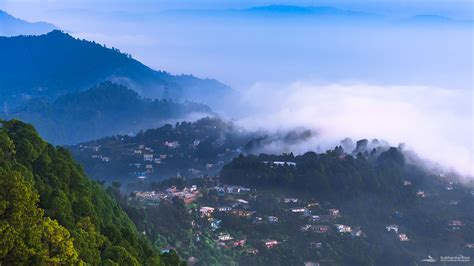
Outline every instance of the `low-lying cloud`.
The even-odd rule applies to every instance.
[[[298,82],[285,86],[277,86],[269,84],[258,84],[243,93],[239,109],[249,110],[237,123],[251,129],[259,129],[275,131],[288,130],[298,127],[305,127],[318,133],[309,141],[291,146],[286,145],[281,147],[274,143],[269,149],[275,151],[279,149],[283,151],[303,152],[309,150],[318,150],[335,147],[342,139],[349,137],[353,139],[374,138],[386,140],[393,146],[404,142],[407,148],[415,151],[420,157],[440,164],[447,169],[456,171],[463,175],[474,176],[474,154],[473,95],[472,90],[450,90],[436,87],[414,86],[384,86],[359,83],[322,85],[302,82]]]

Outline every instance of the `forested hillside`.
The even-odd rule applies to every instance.
[[[411,162],[401,147],[389,147],[381,144],[372,149],[366,140],[360,140],[353,151],[344,151],[341,146],[323,153],[310,152],[300,155],[287,154],[275,155],[262,154],[238,156],[225,165],[218,176],[205,176],[195,177],[182,166],[179,177],[159,181],[151,175],[120,187],[116,181],[111,191],[117,201],[141,230],[156,243],[176,249],[182,257],[199,265],[257,265],[302,265],[311,263],[323,265],[423,265],[432,257],[437,260],[444,256],[456,256],[458,260],[472,257],[474,248],[474,188],[472,183],[462,182],[455,175],[435,173]],[[121,155],[123,150],[104,149],[113,161],[113,154]],[[186,125],[175,127],[183,133]],[[161,131],[161,129],[148,132],[148,136]],[[115,139],[109,138],[111,144]]]
[[[169,99],[157,100],[152,100],[142,97],[136,92],[116,83],[104,82],[84,91],[64,95],[51,102],[45,99],[33,99],[9,114],[4,116],[21,120],[32,124],[46,140],[55,144],[71,144],[112,135],[136,133],[140,130],[159,126],[177,119],[184,119],[194,116],[201,116],[211,114],[211,110],[208,106],[191,102],[177,102]]]
[[[201,265],[222,264],[223,260],[228,265],[303,265],[306,261],[326,265],[415,265],[432,256],[437,259],[446,254],[472,256],[474,245],[474,188],[472,183],[464,182],[456,174],[428,170],[416,161],[416,156],[406,151],[403,145],[391,147],[383,141],[365,139],[354,142],[349,139],[341,140],[341,145],[325,152],[309,152],[302,154],[252,154],[258,149],[283,140],[289,143],[307,137],[310,132],[284,134],[280,136],[262,136],[256,132],[248,132],[230,123],[215,119],[205,118],[193,123],[184,122],[145,131],[133,136],[114,136],[70,147],[77,160],[83,164],[92,177],[115,184],[111,191],[114,197],[141,231],[145,231],[148,237],[159,246],[172,246],[183,258]]]
[[[94,42],[76,39],[68,34],[56,30],[44,35],[32,36],[0,37],[0,98],[10,109],[26,100],[37,97],[42,97],[52,100],[61,95],[86,89],[102,81],[111,80],[131,87],[143,96],[150,98],[169,98],[183,100],[189,100],[211,104],[219,102],[222,96],[230,92],[230,88],[216,80],[206,79],[200,79],[190,75],[173,75],[163,71],[156,71],[144,65],[130,56],[114,48],[107,48]]]
[[[280,251],[287,256],[272,253],[247,260],[264,264],[274,264],[284,261],[299,260],[303,257],[330,264],[355,265],[416,265],[431,256],[437,259],[447,254],[472,257],[474,245],[474,209],[473,200],[474,192],[472,182],[461,182],[455,174],[441,174],[426,170],[419,164],[415,164],[403,153],[401,148],[390,147],[381,147],[372,149],[360,149],[359,144],[355,150],[347,152],[340,146],[321,154],[310,152],[296,156],[292,154],[272,155],[265,154],[241,156],[224,166],[220,176],[220,181],[225,184],[243,185],[268,193],[274,198],[278,195],[289,195],[300,200],[305,198],[318,201],[319,206],[335,206],[343,215],[333,219],[338,222],[323,221],[325,211],[320,208],[311,209],[310,204],[304,207],[304,212],[300,217],[305,222],[300,224],[300,236],[289,234],[289,227],[283,227],[281,232],[271,234],[283,241]],[[334,226],[339,235],[333,233],[330,238],[321,237],[322,232],[310,233],[314,224]],[[286,205],[273,199],[266,202],[264,210],[275,210]],[[309,245],[299,244],[307,240],[321,243],[318,253],[313,253]],[[305,206],[298,201],[296,207]],[[357,144],[368,142],[361,139]],[[344,240],[341,235],[351,236]]]
[[[227,183],[238,184],[260,188],[284,188],[295,191],[307,193],[315,193],[326,198],[338,198],[342,200],[341,196],[347,199],[365,193],[383,194],[386,198],[392,193],[403,193],[414,194],[412,189],[404,192],[395,188],[403,184],[407,178],[412,182],[422,182],[421,177],[426,177],[427,173],[417,167],[406,164],[403,154],[397,148],[390,148],[379,155],[374,151],[368,158],[361,153],[353,157],[345,153],[340,146],[335,149],[321,154],[310,152],[297,157],[292,154],[280,155],[240,156],[224,167],[221,176],[222,180]],[[289,162],[281,167],[270,167],[273,161]]]
[[[175,255],[160,256],[147,238],[138,233],[133,223],[102,186],[89,179],[85,176],[81,167],[76,164],[65,149],[52,146],[41,139],[32,126],[14,120],[0,122],[0,264],[5,265],[52,265],[65,264],[70,265],[84,263],[92,265],[155,265],[180,263]]]

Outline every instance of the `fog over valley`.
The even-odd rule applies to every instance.
[[[147,3],[141,7],[128,8],[124,2],[111,9],[105,7],[106,1],[61,3],[55,6],[54,1],[34,11],[21,8],[23,3],[4,1],[0,8],[15,10],[17,16],[51,22],[75,36],[119,48],[152,68],[177,73],[191,73],[200,77],[211,77],[230,85],[237,93],[213,107],[220,115],[252,129],[264,127],[268,130],[296,127],[308,127],[318,132],[318,136],[309,143],[295,147],[295,152],[321,147],[330,148],[342,138],[377,138],[387,140],[393,145],[404,143],[423,157],[468,175],[474,174],[473,105],[473,59],[472,17],[459,8],[470,4],[460,1],[448,9],[442,2],[427,8],[414,2],[411,10],[387,1],[377,9],[372,4],[359,5],[337,2],[331,8],[327,2],[315,7],[304,1],[298,6],[283,2],[269,4],[246,1],[238,5],[226,4],[211,7],[190,1],[177,5],[171,2]]]

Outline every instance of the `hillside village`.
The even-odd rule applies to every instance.
[[[206,178],[212,180],[203,186],[192,185],[179,188],[171,186],[160,191],[136,191],[130,195],[146,205],[158,204],[162,201],[172,202],[173,197],[183,200],[191,217],[189,221],[193,232],[193,241],[197,243],[203,241],[205,235],[210,238],[218,249],[228,250],[246,257],[263,253],[272,255],[272,250],[281,248],[285,251],[291,243],[303,240],[310,252],[317,252],[319,259],[305,261],[306,265],[316,265],[320,262],[329,262],[323,258],[325,253],[330,258],[330,251],[337,242],[344,241],[348,246],[352,242],[369,241],[368,237],[373,237],[373,228],[367,228],[356,223],[344,210],[329,202],[306,197],[298,197],[294,194],[276,193],[238,185],[220,184],[217,178]],[[404,225],[386,223],[373,226],[378,228],[376,234],[399,242],[400,244],[418,241],[415,234]],[[446,229],[455,232],[464,229],[465,224],[459,220],[451,220],[446,222]],[[402,212],[396,211],[387,220],[403,222]],[[282,164],[265,161],[264,164],[270,167],[282,167],[295,166],[291,163]],[[473,250],[474,243],[466,243],[463,251]],[[426,201],[427,198],[416,195],[417,201]],[[179,252],[180,248],[168,246],[168,248],[175,249]],[[456,184],[451,181],[450,185],[455,189]],[[370,236],[366,235],[366,230],[372,231]],[[412,244],[404,244],[407,248]],[[274,202],[269,205],[268,200]],[[195,257],[191,256],[194,262]]]
[[[146,205],[159,204],[160,201],[169,201],[174,197],[182,199],[189,207],[189,212],[193,218],[191,222],[194,233],[194,241],[199,242],[204,232],[211,235],[219,248],[224,249],[236,249],[247,255],[256,255],[263,249],[270,250],[287,241],[288,236],[282,237],[272,233],[262,236],[251,232],[261,227],[268,226],[278,228],[282,224],[292,224],[295,230],[301,234],[312,235],[315,240],[308,243],[313,249],[322,249],[326,244],[320,236],[325,235],[347,235],[351,237],[364,237],[362,229],[354,225],[346,225],[338,223],[342,215],[341,211],[336,208],[332,208],[327,204],[323,206],[315,200],[305,200],[293,197],[284,197],[278,198],[280,209],[272,215],[259,206],[259,199],[262,195],[259,191],[247,187],[231,185],[219,185],[199,188],[195,185],[179,189],[173,186],[161,191],[136,191],[131,195]],[[249,226],[249,230],[239,231],[227,226],[226,219],[240,219]],[[294,219],[300,221],[293,224]],[[203,193],[209,197],[203,198]]]
[[[184,175],[192,177],[202,177],[210,174],[214,174],[229,160],[242,152],[241,148],[232,149],[226,148],[224,152],[218,154],[218,161],[210,160],[201,160],[195,155],[201,140],[194,140],[193,143],[182,147],[178,141],[165,141],[162,145],[156,144],[152,148],[143,144],[134,145],[129,143],[130,148],[120,147],[121,151],[121,156],[119,156],[113,151],[115,147],[111,146],[104,147],[96,146],[79,145],[80,152],[90,152],[90,160],[95,160],[94,164],[105,164],[119,162],[128,165],[127,177],[142,179],[153,177],[160,178],[166,173],[173,174],[179,176]],[[186,161],[190,168],[184,170],[180,167],[175,167],[183,161]],[[214,148],[219,148],[221,144],[214,144]]]
[[[174,127],[169,125],[139,133],[135,136],[117,136],[72,146],[71,149],[76,158],[83,163],[88,173],[97,179],[106,181],[121,180],[132,182],[136,179],[142,179],[151,178],[156,180],[173,176],[201,177],[217,174],[224,164],[243,152],[243,146],[247,143],[249,138],[246,134],[229,123],[213,118],[206,118],[193,123],[177,123]]]

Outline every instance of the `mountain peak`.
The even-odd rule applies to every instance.
[[[0,36],[6,36],[29,35],[39,35],[44,34],[51,31],[51,30],[58,29],[58,27],[52,24],[44,22],[29,22],[15,17],[4,10],[0,10]]]
[[[61,30],[55,29],[47,33],[46,34],[46,35],[53,36],[68,36],[72,37],[69,34]]]
[[[11,18],[11,15],[7,13],[7,12],[1,9],[0,10],[0,16],[10,16]]]
[[[109,48],[94,42],[78,39],[63,31],[54,30],[39,36],[28,36],[5,38],[0,38],[0,57],[5,60],[0,60],[0,93],[5,101],[12,107],[20,105],[29,98],[41,97],[53,100],[59,96],[83,90],[103,81],[112,81],[134,89],[142,96],[153,99],[165,97],[177,100],[188,100],[198,102],[205,102],[210,105],[221,102],[222,97],[233,90],[216,80],[200,79],[192,76],[174,75],[160,71],[156,71],[144,65],[127,54],[121,52],[115,48]]]
[[[329,6],[307,6],[289,5],[271,4],[273,5],[259,6],[248,8],[243,10],[244,12],[257,13],[271,14],[290,15],[308,15],[313,16],[317,15],[332,16],[366,16],[371,14],[341,9]]]
[[[73,40],[77,39],[75,38],[66,32],[58,29],[55,29],[47,33],[42,35],[46,35],[44,36],[55,39],[66,39]]]

